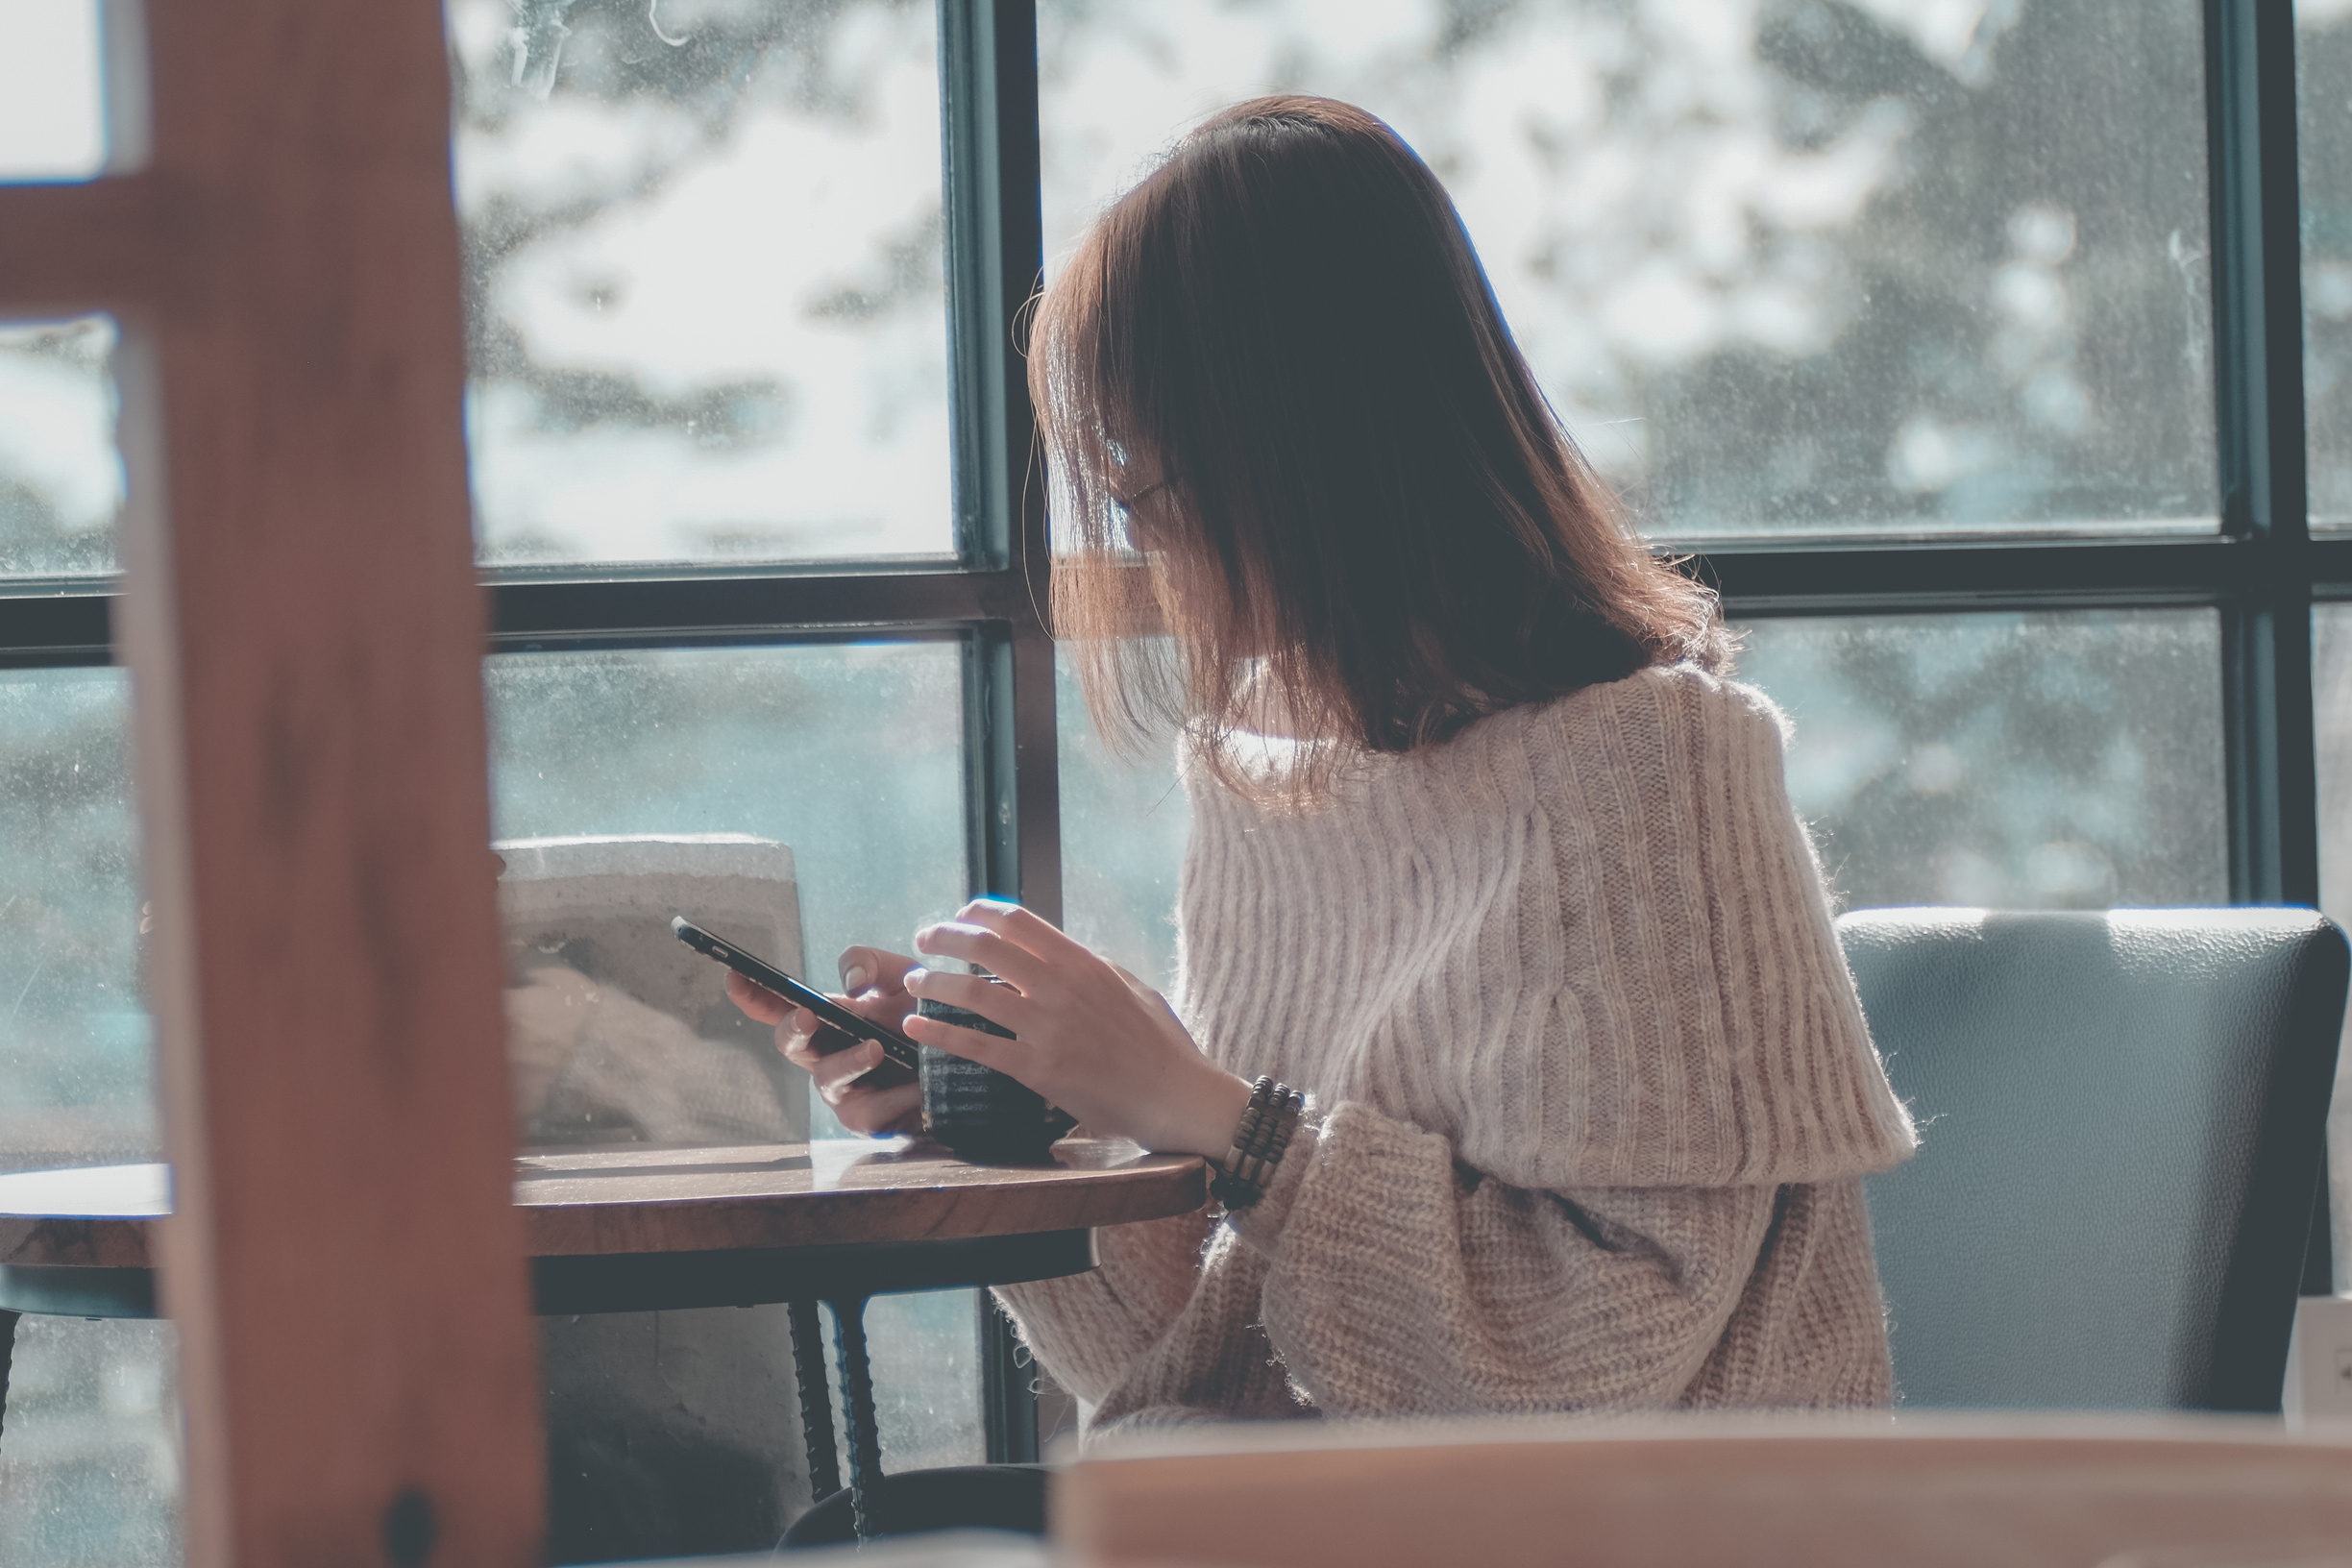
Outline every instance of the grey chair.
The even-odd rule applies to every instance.
[[[1868,1201],[1887,1299],[1899,1400],[1907,1407],[2276,1409],[2311,1225],[2346,990],[2348,946],[2337,926],[2309,910],[2240,908],[2019,915],[1943,909],[1861,911],[1837,925],[1889,1077],[1923,1127],[1921,1151],[1906,1164],[1868,1182]]]

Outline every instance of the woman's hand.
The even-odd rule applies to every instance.
[[[1149,1149],[1222,1156],[1250,1099],[1251,1085],[1208,1062],[1161,995],[1028,910],[1000,900],[980,899],[964,906],[955,919],[919,930],[915,943],[920,952],[966,960],[1009,983],[1001,988],[979,977],[919,968],[903,976],[911,994],[970,1010],[1015,1032],[1016,1041],[917,1017],[905,1020],[908,1037],[1009,1073],[1098,1134],[1130,1137]]]
[[[857,1080],[885,1060],[880,1041],[868,1041],[823,1055],[813,1044],[821,1024],[816,1016],[730,970],[725,981],[728,995],[747,1016],[775,1026],[778,1045],[786,1059],[809,1072],[821,1097],[845,1129],[873,1136],[920,1131],[920,1085],[903,1082],[885,1088],[859,1087]],[[845,993],[832,998],[859,1016],[900,1031],[916,1004],[903,982],[916,961],[906,956],[855,945],[842,953],[839,968]]]

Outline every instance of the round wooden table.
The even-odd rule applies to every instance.
[[[523,1213],[536,1311],[545,1316],[789,1303],[815,1494],[838,1488],[829,1395],[823,1384],[816,1303],[834,1306],[861,1536],[867,1532],[866,1488],[880,1467],[860,1310],[867,1296],[894,1291],[1007,1284],[1081,1273],[1093,1266],[1092,1229],[1188,1213],[1207,1201],[1205,1164],[1194,1156],[1151,1156],[1126,1141],[1068,1139],[1054,1146],[1052,1164],[992,1167],[966,1164],[930,1141],[896,1139],[712,1148],[615,1145],[528,1150],[516,1159],[515,1201]],[[152,1164],[0,1174],[0,1402],[15,1313],[148,1318],[158,1313],[151,1229],[170,1215],[169,1166]]]

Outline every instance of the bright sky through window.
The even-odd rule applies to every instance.
[[[99,174],[106,157],[98,0],[0,0],[0,181],[82,180]]]

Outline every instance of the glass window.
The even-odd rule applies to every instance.
[[[1455,194],[1518,339],[1574,434],[1658,536],[2211,531],[2216,524],[2200,8],[2184,0],[2146,4],[1909,5],[1890,0],[1730,7],[1632,6],[1590,0],[1407,0],[1352,8],[1292,0],[1048,0],[1040,9],[1043,204],[1049,257],[1178,130],[1213,107],[1276,89],[1336,95],[1382,113],[1422,153]]]
[[[495,820],[501,839],[587,835],[748,833],[791,848],[805,952],[770,955],[831,987],[838,951],[855,942],[908,951],[917,926],[950,915],[966,897],[962,649],[955,641],[508,652],[486,660]],[[633,1535],[606,1515],[612,1487],[625,1486],[682,1531],[717,1474],[758,1487],[726,1502],[749,1535],[707,1541],[709,1551],[766,1545],[806,1500],[805,1476],[775,1474],[779,1454],[797,1454],[797,1416],[744,1409],[744,1380],[788,1391],[793,1374],[780,1311],[620,1314],[613,1319],[546,1328],[551,1441],[580,1471],[555,1489],[554,1538],[604,1556],[686,1551],[705,1533]],[[970,1290],[877,1298],[867,1316],[885,1458],[893,1467],[978,1462],[985,1458],[978,1379],[979,1300]],[[673,1141],[674,1073],[666,1060],[645,1073],[606,1072],[601,1082],[622,1087],[571,1139]],[[820,1104],[806,1106],[806,1078],[782,1068],[820,1137],[847,1137]],[[776,1060],[765,1030],[733,1041],[766,1064]],[[690,1127],[696,1141],[756,1141],[724,1134],[731,1122]],[[538,1075],[548,1104],[565,1094],[561,1073]],[[665,953],[676,943],[657,923],[646,939]],[[549,1137],[524,1105],[525,1137]],[[722,971],[708,965],[711,994],[721,995]],[[616,1449],[613,1432],[638,1434]],[[518,1083],[532,1080],[519,1054]]]
[[[159,1145],[152,1082],[151,1031],[140,990],[137,842],[129,773],[128,682],[119,669],[0,669],[0,1170],[151,1159]]]
[[[1164,992],[1174,979],[1177,873],[1189,825],[1188,801],[1175,775],[1173,742],[1143,758],[1115,757],[1097,736],[1071,662],[1066,655],[1057,658],[1057,705],[1064,916],[1066,930]]]
[[[0,0],[0,182],[86,180],[99,173],[107,159],[100,0]]]
[[[2026,909],[2227,903],[2229,892],[2218,617],[2209,609],[1769,619],[1747,623],[1738,674],[1780,702],[1796,726],[1786,767],[1793,803],[1812,828],[1842,908],[1934,904]]]
[[[2296,52],[2305,343],[2306,427],[2309,454],[2309,509],[2315,529],[2339,529],[2352,525],[2352,4],[2345,0],[2295,0]]]
[[[461,218],[473,377],[469,413],[480,559],[493,567],[943,556],[953,550],[937,25],[928,0],[784,0],[776,5],[674,0],[448,0],[455,76],[454,172]]]
[[[128,681],[114,669],[0,669],[0,1170],[152,1160],[160,1146],[152,1086],[151,1031],[139,986],[140,905],[128,758]],[[19,1324],[0,1457],[0,1561],[47,1568],[178,1562],[179,1429],[169,1324],[27,1317]]]
[[[176,1373],[176,1336],[169,1321],[97,1320],[28,1315],[19,1320],[7,1401],[5,1456],[0,1458],[0,1559],[16,1568],[175,1568],[181,1561],[182,1436]]]
[[[2352,928],[2352,604],[2322,604],[2314,613],[2314,685],[2319,838],[2319,884],[2321,907],[2334,919]],[[2352,1289],[2352,1237],[2345,1235],[2345,1218],[2352,1215],[2352,1094],[2345,1091],[2352,1075],[2352,1038],[2340,1052],[2338,1092],[2330,1112],[2329,1140],[2331,1198],[2338,1224],[2334,1263],[2336,1289]],[[2347,1019],[2347,1034],[2352,1036],[2352,1018]]]
[[[0,578],[103,576],[115,570],[114,524],[125,494],[124,467],[116,440],[117,390],[110,368],[117,335],[112,320],[100,315],[57,323],[0,325]]]
[[[808,967],[830,985],[840,950],[860,943],[907,951],[917,926],[951,915],[966,897],[961,649],[953,642],[522,652],[495,655],[486,662],[495,825],[500,839],[611,834],[750,833],[792,848]]]

